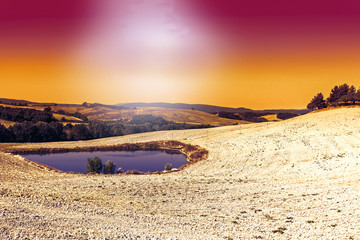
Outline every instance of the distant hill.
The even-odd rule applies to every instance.
[[[135,103],[121,103],[116,105],[128,108],[141,107],[159,107],[164,108],[187,109],[191,109],[208,113],[228,112],[237,113],[252,112],[277,114],[282,112],[293,113],[301,115],[310,112],[306,109],[271,109],[259,110],[255,110],[248,108],[241,107],[237,108],[225,107],[211,105],[201,104],[196,104],[174,103],[166,103],[162,102],[150,103],[137,102]]]
[[[162,102],[150,103],[137,102],[135,103],[127,103],[117,104],[118,106],[127,107],[125,108],[144,107],[154,107],[167,108],[184,109],[195,110],[204,112],[209,113],[215,113],[223,111],[226,112],[233,112],[240,113],[249,111],[253,111],[252,109],[240,107],[241,108],[234,108],[217,106],[202,104],[196,104],[174,103],[166,103]]]
[[[271,113],[275,114],[282,113],[291,113],[301,115],[305,114],[310,112],[310,110],[306,109],[267,109],[265,110],[256,110],[256,112],[265,113]]]
[[[15,104],[23,105],[27,105],[25,104],[31,105],[29,104],[34,105],[49,106],[56,105],[72,106],[76,106],[78,104],[65,104],[47,103],[43,103],[35,102],[24,100],[12,99],[4,98],[0,98],[0,103],[12,105],[17,105]]]
[[[9,99],[5,98],[0,98],[0,103],[9,104],[13,103],[20,104],[31,104],[34,103],[29,101],[23,100]]]
[[[240,113],[251,112],[256,112],[265,115],[281,113],[292,113],[301,115],[310,112],[306,109],[275,109],[255,110],[248,108],[241,107],[237,108],[225,107],[212,105],[202,104],[171,103],[161,102],[150,103],[138,102],[134,103],[122,103],[114,105],[91,104],[94,106],[103,107],[113,109],[122,110],[136,108],[150,108],[154,107],[161,108],[173,109],[190,110],[194,110],[207,113],[213,113],[211,114],[222,112]],[[81,105],[77,104],[64,104],[46,103],[30,102],[32,101],[3,98],[0,98],[0,103],[9,104],[15,104],[24,105],[28,104],[34,106],[38,105],[42,107],[47,105],[52,106],[57,105],[58,107],[73,108],[81,108]]]

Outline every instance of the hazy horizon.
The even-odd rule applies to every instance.
[[[131,102],[160,102],[202,104],[231,107],[244,107],[254,109],[288,108],[303,109],[317,92],[328,93],[333,86],[344,83],[360,87],[360,33],[360,1],[348,0],[339,4],[331,2],[315,2],[311,1],[291,2],[283,0],[254,2],[231,0],[220,1],[188,0],[164,0],[142,1],[113,0],[105,1],[96,0],[48,1],[44,0],[22,1],[3,3],[0,9],[0,78],[2,82],[2,97],[40,102],[74,103],[93,102],[112,104]]]
[[[197,103],[177,102],[138,102],[140,101],[132,102],[124,102],[114,103],[94,102],[85,101],[79,102],[65,102],[45,101],[35,101],[27,99],[3,98],[2,96],[1,98],[5,99],[21,101],[25,101],[42,104],[62,104],[66,105],[69,104],[69,105],[73,104],[77,105],[81,105],[85,102],[90,103],[88,104],[97,103],[107,105],[114,105],[135,104],[143,104],[141,103],[148,104],[158,104],[156,103],[162,104],[160,103],[169,104],[176,104],[197,105],[205,105],[217,107],[232,108],[237,109],[244,108],[254,110],[260,110],[258,111],[265,110],[269,110],[274,109],[274,110],[278,109],[279,110],[284,109],[288,109],[288,110],[292,109],[297,110],[295,109],[301,110],[306,109],[306,107],[300,108],[260,108],[258,109],[252,108],[245,106],[231,106],[221,105],[202,103]]]

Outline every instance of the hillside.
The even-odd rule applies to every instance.
[[[162,102],[154,103],[144,103],[139,102],[135,103],[121,103],[116,105],[129,108],[140,107],[154,107],[167,108],[182,109],[195,110],[204,112],[209,113],[214,113],[222,111],[233,112],[241,112],[252,111],[251,109],[247,108],[233,108],[216,106],[212,105],[200,104],[195,104],[175,103],[166,103]]]
[[[220,126],[249,123],[249,122],[230,119],[220,118],[215,115],[199,111],[194,110],[166,108],[150,107],[144,107],[133,109],[113,109],[101,106],[93,107],[86,107],[79,105],[57,105],[55,106],[51,106],[52,112],[57,112],[60,110],[70,113],[78,112],[85,115],[91,120],[111,120],[132,119],[133,115],[146,114],[153,114],[151,115],[162,117],[166,120],[180,123],[212,125],[213,126]],[[27,106],[15,106],[3,104],[0,104],[2,106],[21,108],[30,108],[43,111],[44,106],[36,104],[30,104]],[[59,120],[63,118],[67,121],[76,121],[81,122],[82,120],[78,118],[55,113],[54,117]]]
[[[137,102],[133,103],[121,103],[116,105],[128,108],[149,107],[171,108],[178,109],[186,109],[191,110],[191,109],[208,113],[228,112],[237,113],[251,112],[255,111],[261,113],[269,113],[276,114],[281,112],[285,112],[299,114],[301,115],[310,112],[306,109],[271,109],[259,110],[255,110],[248,108],[241,107],[237,108],[225,107],[212,105],[200,104],[196,104],[174,103],[166,103],[162,102],[154,103],[148,103]]]
[[[277,114],[268,114],[270,115],[265,115],[261,117],[264,118],[269,121],[282,121],[282,119],[277,118]]]
[[[142,142],[171,139],[202,146],[211,151],[208,159],[197,163],[182,171],[164,175],[117,175],[113,176],[68,174],[49,170],[10,154],[0,153],[0,215],[0,237],[13,236],[17,238],[98,238],[223,239],[227,238],[240,239],[358,239],[360,214],[358,210],[360,195],[360,157],[359,153],[360,135],[359,108],[333,110],[310,114],[279,122],[230,126],[208,129],[156,132],[88,141],[33,144],[0,144],[1,149],[17,148],[68,147],[109,145],[128,142]]]
[[[199,111],[194,110],[182,109],[162,108],[156,107],[139,107],[135,109],[122,110],[118,112],[121,114],[117,115],[122,118],[130,118],[135,115],[144,114],[150,114],[156,116],[162,117],[166,120],[180,123],[195,124],[207,124],[215,126],[222,126],[248,123],[248,122],[230,119],[220,118],[215,115]]]
[[[112,105],[92,104],[95,106],[87,107],[82,105],[72,104],[38,103],[22,100],[0,98],[0,105],[4,106],[30,108],[38,110],[42,110],[49,105],[55,113],[60,110],[70,113],[78,112],[85,115],[91,120],[111,120],[130,119],[136,114],[153,114],[162,117],[167,120],[181,123],[198,124],[209,124],[215,126],[223,126],[236,124],[247,123],[246,121],[253,121],[245,118],[241,121],[232,119],[226,119],[215,116],[212,114],[221,112],[242,113],[257,112],[260,116],[265,115],[271,115],[284,112],[288,113],[303,114],[310,112],[305,109],[281,109],[259,110],[254,110],[242,107],[238,108],[223,107],[203,104],[166,103],[127,103]],[[57,119],[61,119],[63,117],[70,121],[79,121],[79,119],[71,119],[71,117],[55,115]],[[27,106],[15,106],[16,104],[25,105]]]

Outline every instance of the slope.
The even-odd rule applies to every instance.
[[[52,148],[109,145],[127,142],[139,142],[172,139],[203,146],[211,152],[208,159],[197,163],[180,172],[162,175],[85,175],[60,173],[45,169],[20,157],[0,152],[0,227],[0,238],[60,238],[176,239],[355,239],[359,236],[360,162],[359,148],[360,144],[360,108],[333,110],[310,114],[279,122],[230,126],[208,129],[156,132],[88,141],[56,143],[0,145],[3,150],[11,148]]]

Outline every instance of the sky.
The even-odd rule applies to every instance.
[[[130,102],[167,102],[198,103],[234,107],[246,107],[256,109],[285,108],[304,108],[316,93],[321,92],[327,97],[333,86],[345,83],[360,87],[360,1],[354,0],[333,1],[287,0],[94,0],[14,0],[0,2],[0,97],[43,102],[71,103],[96,102],[111,104]]]

